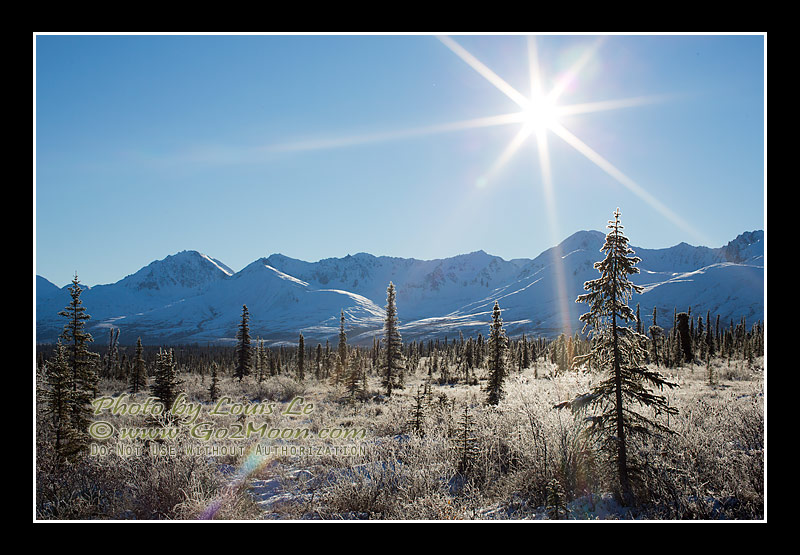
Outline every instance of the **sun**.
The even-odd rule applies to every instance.
[[[558,125],[559,108],[554,100],[548,96],[535,94],[531,97],[528,104],[524,107],[521,113],[522,124],[534,133],[540,133],[548,129],[552,129]]]

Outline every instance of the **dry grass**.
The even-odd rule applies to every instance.
[[[540,362],[538,368],[512,374],[506,381],[504,399],[496,409],[485,406],[482,385],[433,385],[426,401],[423,434],[409,431],[409,421],[417,386],[423,384],[424,374],[409,376],[405,388],[387,399],[380,395],[378,377],[370,377],[364,399],[352,402],[342,389],[312,379],[300,384],[286,377],[270,378],[259,384],[251,376],[240,382],[227,378],[220,379],[220,396],[239,402],[284,404],[298,396],[314,404],[313,413],[305,419],[278,414],[248,419],[277,428],[307,425],[315,435],[325,428],[366,429],[363,441],[310,439],[294,441],[298,445],[364,445],[358,454],[305,457],[275,455],[238,481],[225,472],[244,464],[244,454],[218,458],[181,455],[166,457],[90,457],[67,467],[57,465],[47,449],[47,426],[40,424],[37,463],[37,517],[44,519],[145,519],[198,518],[371,519],[438,520],[494,518],[543,518],[549,481],[555,478],[562,486],[568,502],[592,504],[613,489],[614,474],[584,437],[582,418],[552,406],[587,390],[596,376],[584,374],[555,375],[551,364]],[[644,470],[638,482],[637,505],[623,515],[654,519],[762,519],[764,514],[764,403],[761,361],[752,369],[740,363],[715,360],[712,384],[705,367],[681,368],[671,374],[682,386],[669,393],[670,403],[680,411],[668,423],[674,434],[631,446],[634,460]],[[474,419],[469,431],[473,439],[469,466],[462,470],[456,442],[465,405]],[[258,507],[247,485],[270,478],[280,484],[281,500]],[[202,402],[209,411],[208,378],[184,375],[184,388],[190,401]],[[141,424],[141,419],[121,416],[114,426]],[[103,383],[105,393],[116,393],[124,387],[117,382]],[[233,416],[215,419],[216,426],[226,426],[239,421]],[[302,480],[296,478],[298,469],[306,471]]]

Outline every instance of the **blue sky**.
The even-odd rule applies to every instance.
[[[84,284],[112,283],[155,260],[188,248],[204,252],[238,270],[259,257],[277,252],[308,261],[359,253],[430,259],[482,250],[506,258],[533,257],[580,229],[602,229],[617,206],[632,244],[651,249],[681,243],[719,247],[744,231],[764,228],[764,36],[627,35],[591,36],[454,35],[444,40],[432,35],[338,36],[96,36],[39,35],[35,42],[35,249],[36,273],[63,287],[76,271]],[[557,119],[514,117],[527,111],[514,94],[531,99],[531,66],[539,69],[541,91],[559,90]],[[512,114],[501,125],[488,117]]]

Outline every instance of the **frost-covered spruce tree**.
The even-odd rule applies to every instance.
[[[80,298],[82,290],[76,273],[69,289],[71,301],[59,314],[67,319],[60,340],[66,351],[67,363],[69,370],[69,407],[71,426],[81,438],[83,438],[88,446],[88,427],[91,420],[91,402],[96,393],[97,383],[97,375],[95,369],[95,362],[99,359],[99,355],[89,351],[88,346],[93,340],[92,335],[85,331],[86,321],[90,319]]]
[[[173,404],[179,393],[179,388],[182,383],[178,378],[174,352],[172,349],[166,350],[160,349],[156,357],[156,368],[152,386],[151,387],[151,393],[164,407],[165,414],[171,410]]]
[[[387,396],[391,396],[393,388],[402,387],[404,364],[402,352],[402,339],[399,330],[399,323],[397,317],[395,285],[390,281],[387,291],[386,315],[384,325],[384,358],[382,363],[383,377],[383,384]]]
[[[656,366],[659,366],[659,352],[658,347],[660,339],[664,334],[663,330],[657,323],[657,309],[654,305],[652,318],[653,322],[652,326],[650,326],[649,330],[652,340],[653,358]]]
[[[461,420],[456,434],[455,441],[456,449],[458,453],[458,472],[463,475],[469,472],[477,455],[477,440],[474,434],[474,418],[470,412],[469,404],[465,404]]]
[[[303,381],[305,377],[304,369],[305,363],[305,347],[304,338],[302,333],[300,333],[299,336],[297,356],[297,377],[299,381]]]
[[[211,382],[208,391],[210,400],[213,402],[216,402],[219,396],[218,381],[218,373],[217,371],[218,365],[216,362],[212,362],[211,371]]]
[[[71,374],[68,362],[68,355],[66,349],[59,340],[57,344],[54,357],[46,366],[45,377],[46,388],[43,394],[45,405],[44,411],[51,419],[54,436],[54,450],[59,460],[70,457],[80,451],[82,447],[80,437],[71,426]]]
[[[366,377],[362,367],[362,363],[358,348],[356,349],[353,356],[349,357],[349,361],[347,374],[344,380],[348,396],[351,402],[355,402],[357,399],[362,398],[366,390]]]
[[[242,312],[242,319],[237,333],[236,364],[234,375],[241,382],[244,376],[250,374],[250,366],[252,353],[250,336],[249,331],[249,312],[246,305],[243,305]]]
[[[338,357],[337,357],[333,380],[335,384],[339,384],[344,378],[346,373],[348,356],[347,339],[345,328],[345,316],[342,308],[340,315],[340,325],[339,340],[337,348]]]
[[[690,327],[690,314],[681,312],[676,314],[676,333],[681,355],[678,362],[684,362],[689,363],[693,362],[694,358],[692,335]]]
[[[413,398],[413,405],[411,415],[406,427],[409,432],[415,433],[422,437],[425,431],[424,426],[426,411],[426,388],[418,384],[416,394]]]
[[[556,478],[552,478],[547,484],[546,511],[549,520],[561,520],[567,517],[568,511],[566,504],[566,497],[562,485]]]
[[[497,405],[501,400],[503,393],[503,383],[506,372],[506,353],[508,346],[508,340],[505,333],[501,316],[501,310],[496,300],[493,310],[487,347],[487,354],[488,358],[487,363],[489,374],[487,388],[487,403],[491,405]]]
[[[146,384],[146,371],[145,362],[143,356],[143,347],[141,342],[141,338],[137,338],[137,343],[135,353],[135,358],[131,372],[130,379],[130,393],[134,394],[145,388]]]
[[[655,415],[677,413],[664,396],[655,395],[650,388],[674,387],[678,384],[667,381],[661,374],[645,367],[646,352],[642,347],[644,337],[624,325],[636,318],[628,303],[634,293],[641,293],[641,288],[628,280],[628,276],[639,272],[635,265],[640,261],[628,244],[628,239],[623,235],[618,208],[608,226],[610,231],[601,250],[606,257],[593,265],[602,276],[583,285],[588,293],[578,296],[576,302],[589,304],[590,310],[579,318],[584,324],[584,333],[589,327],[593,342],[591,352],[576,359],[577,365],[586,362],[606,372],[606,376],[587,393],[557,407],[569,406],[574,410],[595,409],[595,413],[587,417],[589,435],[598,441],[616,467],[620,499],[627,504],[633,503],[631,476],[633,469],[627,452],[628,438],[634,434],[649,435],[656,431],[670,432],[667,427],[636,411],[635,406],[646,407]]]

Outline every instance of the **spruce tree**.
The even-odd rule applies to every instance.
[[[339,340],[337,348],[338,357],[337,358],[334,374],[334,383],[337,384],[344,378],[346,372],[348,355],[347,342],[347,338],[345,330],[345,316],[342,308],[340,316],[340,325]]]
[[[349,399],[353,402],[362,397],[366,390],[365,376],[362,370],[362,365],[358,350],[356,350],[353,356],[349,357],[349,362],[346,376],[344,380]]]
[[[169,412],[179,393],[178,389],[182,383],[178,378],[177,368],[173,349],[166,350],[160,349],[156,357],[156,365],[153,383],[151,387],[151,393],[164,407],[165,413]]]
[[[711,322],[710,311],[708,311],[706,317],[706,333],[705,340],[706,348],[710,356],[715,355],[715,351],[714,338]]]
[[[490,326],[490,333],[487,346],[489,377],[487,387],[487,403],[491,405],[497,405],[500,401],[503,395],[503,383],[506,373],[506,353],[508,346],[508,341],[503,328],[503,322],[501,316],[501,310],[497,301],[496,301],[493,308],[492,319]]]
[[[145,363],[143,356],[143,348],[140,336],[137,340],[134,362],[130,377],[130,393],[135,394],[146,387],[146,377],[147,379]]]
[[[85,446],[88,445],[88,428],[92,417],[91,402],[95,396],[97,385],[97,377],[95,365],[100,356],[89,351],[88,346],[93,340],[92,335],[85,331],[86,321],[90,319],[80,298],[82,290],[76,273],[69,289],[71,302],[58,314],[68,319],[60,337],[61,343],[66,351],[67,363],[69,371],[69,387],[70,425]]]
[[[211,383],[208,390],[210,399],[213,402],[217,401],[219,395],[218,384],[218,364],[215,362],[213,362],[211,368]]]
[[[242,306],[242,317],[237,334],[236,365],[234,375],[241,382],[245,375],[250,374],[250,366],[252,353],[250,336],[249,331],[249,313],[246,305]]]
[[[315,353],[315,376],[317,380],[321,379],[322,371],[322,359],[323,355],[321,343],[318,343]]]
[[[265,357],[266,355],[264,346],[264,342],[261,338],[258,342],[258,345],[256,353],[257,375],[257,379],[258,383],[263,382],[265,370],[266,362]]]
[[[471,336],[467,341],[465,347],[465,383],[470,386],[470,373],[474,366],[474,342]]]
[[[468,404],[465,404],[464,409],[455,441],[456,443],[456,449],[459,455],[458,472],[463,475],[469,472],[477,455],[477,440],[474,434],[474,419],[470,412]]]
[[[529,350],[525,334],[523,334],[522,339],[522,343],[521,347],[522,351],[521,358],[521,363],[522,369],[526,369],[530,367],[530,363]]]
[[[73,429],[71,415],[72,403],[71,373],[68,362],[68,352],[59,339],[57,343],[53,359],[47,365],[45,371],[45,380],[46,388],[43,395],[45,403],[44,413],[51,418],[54,435],[54,450],[59,461],[70,457],[78,453],[84,447],[80,435]]]
[[[297,358],[297,377],[299,381],[303,381],[305,377],[304,371],[305,361],[305,347],[304,338],[302,332],[299,335],[298,347]]]
[[[402,340],[399,330],[399,323],[397,317],[395,285],[390,281],[387,291],[386,315],[384,325],[384,333],[385,355],[383,363],[383,384],[387,396],[391,396],[393,389],[401,386],[403,380],[404,364],[402,352]]]
[[[677,386],[645,366],[646,352],[641,346],[644,338],[623,324],[636,318],[628,303],[634,293],[640,293],[642,288],[629,281],[628,276],[640,272],[636,265],[640,260],[629,246],[627,237],[623,236],[619,208],[608,226],[610,230],[601,251],[605,253],[605,258],[594,265],[602,277],[585,283],[583,288],[589,292],[579,296],[576,302],[589,304],[590,310],[579,318],[584,324],[584,333],[590,326],[593,343],[591,352],[578,358],[577,363],[590,362],[592,366],[606,371],[606,376],[590,392],[558,406],[571,406],[574,411],[593,407],[600,410],[587,418],[590,436],[598,439],[616,467],[620,499],[629,505],[633,500],[630,460],[628,454],[628,436],[633,434],[650,435],[652,430],[669,431],[666,427],[635,411],[634,405],[650,408],[655,414],[677,412],[664,397],[652,393],[648,386],[660,388]]]
[[[658,344],[660,339],[663,335],[663,330],[657,323],[657,308],[654,306],[652,320],[653,318],[653,325],[649,327],[649,332],[651,336],[652,340],[653,350],[653,356],[656,366],[659,366],[659,357]]]
[[[323,359],[323,377],[327,379],[330,375],[331,367],[331,359],[332,357],[330,345],[330,341],[326,339],[325,353]]]
[[[426,395],[425,388],[418,385],[416,394],[413,399],[413,404],[411,416],[407,425],[408,431],[415,433],[421,437],[424,436],[424,425],[426,409]]]
[[[546,509],[548,519],[553,520],[560,520],[566,517],[568,512],[566,505],[566,497],[562,485],[556,478],[552,478],[547,484]]]
[[[676,318],[677,323],[676,328],[677,339],[680,347],[681,357],[680,362],[692,363],[694,359],[692,332],[690,326],[690,314],[681,312],[683,313],[677,313]]]
[[[119,371],[119,338],[120,328],[109,328],[109,342],[105,359],[105,363],[103,367],[103,377],[109,378],[116,377]]]

